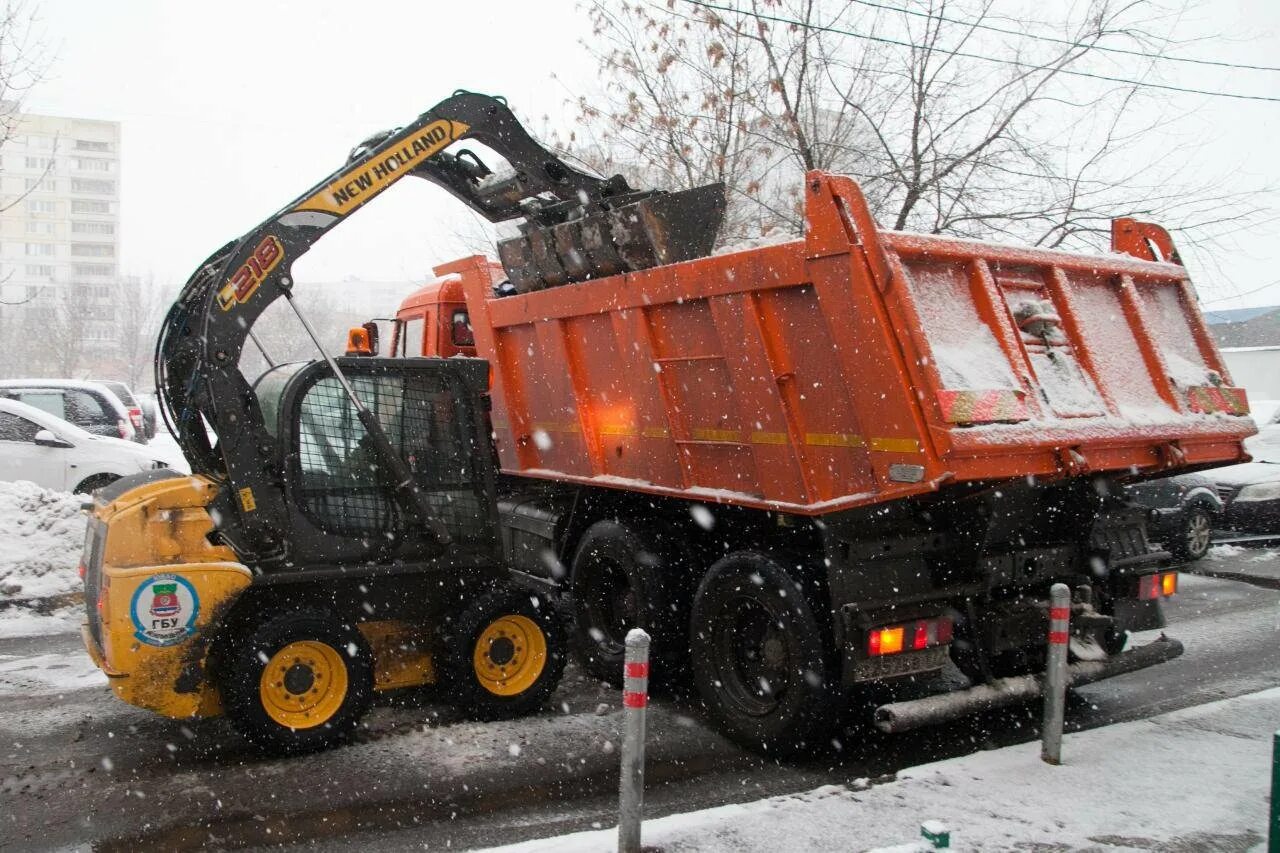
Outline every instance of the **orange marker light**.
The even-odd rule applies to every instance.
[[[1178,584],[1178,572],[1169,572],[1161,575],[1161,594],[1166,597],[1171,596],[1177,592]]]
[[[348,333],[348,340],[346,352],[346,356],[371,356],[373,351],[369,333],[364,327],[352,327]]]
[[[902,626],[898,626],[890,628],[882,629],[876,633],[880,634],[880,654],[891,654],[900,652],[903,648],[904,636],[904,630]]]

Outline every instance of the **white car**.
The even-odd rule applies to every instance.
[[[126,475],[167,467],[168,463],[142,445],[122,439],[95,435],[33,406],[9,399],[0,399],[0,481],[29,480],[42,487],[59,491],[90,492]]]

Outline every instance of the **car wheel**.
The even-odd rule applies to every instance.
[[[834,669],[826,658],[823,626],[802,588],[778,562],[761,553],[743,552],[722,558],[708,571],[695,596],[690,631],[693,679],[707,711],[723,733],[751,749],[773,755],[789,755],[826,746],[836,719],[839,693],[835,685]]]
[[[272,753],[291,754],[321,750],[347,739],[368,707],[373,693],[372,654],[360,631],[324,609],[305,608],[277,615],[265,615],[227,639],[218,666],[219,682],[231,724],[256,745]]]
[[[108,474],[101,474],[88,477],[75,487],[74,492],[78,494],[90,494],[94,491],[109,485],[118,479],[118,476]]]
[[[1195,505],[1184,512],[1177,539],[1169,549],[1177,558],[1189,561],[1199,560],[1206,555],[1211,545],[1212,527],[1212,518],[1204,508]]]

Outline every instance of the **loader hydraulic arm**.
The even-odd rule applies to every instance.
[[[605,179],[571,167],[534,140],[500,98],[459,91],[404,126],[360,142],[343,165],[248,233],[215,252],[187,282],[163,323],[156,354],[157,383],[165,416],[194,472],[206,475],[223,484],[215,508],[222,520],[218,529],[245,561],[269,562],[287,558],[287,514],[275,436],[268,430],[256,398],[237,364],[251,329],[264,310],[293,287],[292,265],[322,235],[408,174],[438,184],[492,222],[523,218],[521,235],[498,246],[513,284],[524,290],[685,259],[709,252],[723,208],[723,189],[719,186],[674,193],[633,190],[621,176]],[[505,158],[511,169],[496,175],[475,152],[455,147],[461,140],[475,140]],[[403,465],[384,459],[389,471],[404,470]]]

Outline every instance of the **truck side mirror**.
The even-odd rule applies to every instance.
[[[39,446],[57,448],[69,448],[75,446],[71,443],[59,438],[51,431],[46,429],[42,429],[37,432],[33,439],[34,443]]]

